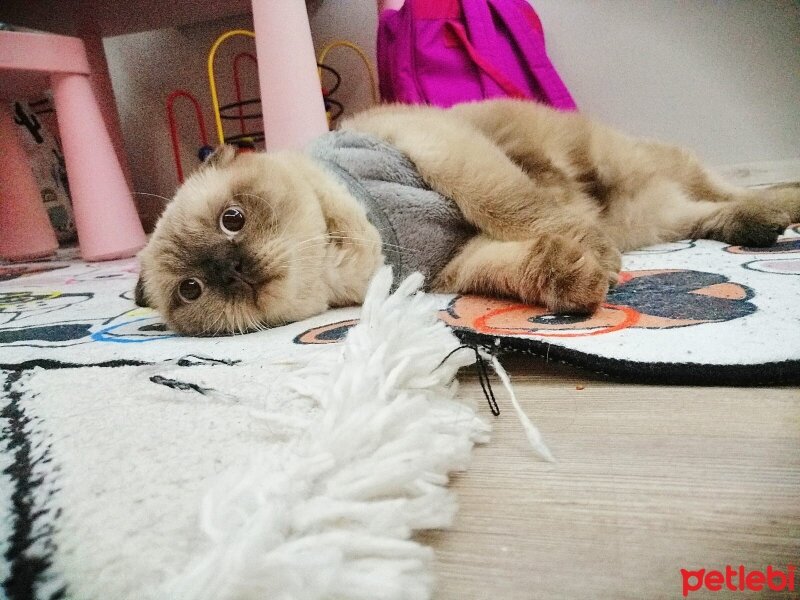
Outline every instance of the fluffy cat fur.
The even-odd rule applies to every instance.
[[[736,188],[720,180],[683,149],[629,137],[574,113],[564,113],[525,101],[497,100],[459,105],[447,110],[429,107],[389,105],[375,108],[350,119],[342,126],[377,136],[395,146],[413,161],[426,184],[453,200],[477,233],[427,286],[434,291],[508,296],[563,312],[591,312],[603,302],[620,269],[620,253],[647,245],[686,238],[710,238],[734,244],[770,246],[789,223],[800,220],[800,188],[793,186],[756,190]],[[379,233],[367,220],[364,210],[337,179],[302,153],[286,152],[236,154],[225,147],[184,183],[166,208],[140,258],[142,270],[137,289],[137,302],[159,309],[172,329],[190,335],[228,334],[279,325],[321,313],[329,307],[360,304],[370,277],[383,262]],[[245,226],[237,234],[226,233],[219,226],[221,213],[234,204],[246,215]],[[178,288],[188,277],[202,281],[202,294],[192,302],[181,298]]]

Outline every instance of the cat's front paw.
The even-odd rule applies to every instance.
[[[610,271],[608,265],[602,265],[593,252],[563,237],[554,236],[546,240],[541,240],[533,246],[524,272],[521,296],[523,301],[530,303],[541,303],[554,312],[571,313],[590,313],[597,309],[605,299],[609,288]]]

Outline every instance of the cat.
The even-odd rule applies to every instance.
[[[800,220],[800,187],[790,185],[764,189],[741,189],[722,181],[683,149],[626,136],[577,113],[560,112],[529,101],[502,99],[462,104],[446,109],[423,106],[381,105],[344,121],[341,132],[324,135],[315,152],[237,153],[224,145],[177,190],[140,255],[141,273],[136,288],[137,304],[155,307],[174,331],[189,335],[216,335],[247,332],[303,319],[334,307],[360,304],[372,274],[384,263],[399,260],[427,271],[427,287],[434,291],[511,297],[559,312],[591,312],[600,306],[619,274],[621,253],[648,245],[688,238],[708,238],[738,245],[770,246],[790,223]],[[355,146],[330,159],[325,144],[342,136],[355,139]],[[391,199],[389,221],[370,197],[379,193]],[[374,161],[366,183],[357,178],[368,161]],[[437,256],[432,267],[424,258],[427,252]],[[409,218],[421,219],[418,233]],[[387,177],[374,176],[383,168]]]

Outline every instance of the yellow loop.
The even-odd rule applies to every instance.
[[[355,51],[360,57],[366,68],[370,82],[372,99],[375,104],[379,104],[379,97],[376,80],[372,66],[364,51],[358,45],[346,40],[336,40],[325,46],[319,54],[317,62],[323,65],[328,53],[335,48],[341,46],[349,48]],[[319,68],[320,79],[322,76],[322,72]]]
[[[230,37],[238,35],[255,38],[255,32],[246,30],[231,30],[224,33],[217,38],[210,49],[208,57],[208,76],[215,121],[220,145],[224,144],[224,135],[215,80],[214,65],[214,59],[218,48],[224,41]]]

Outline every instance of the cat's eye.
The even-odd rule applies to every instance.
[[[245,216],[241,208],[237,206],[233,206],[224,210],[220,216],[219,223],[221,229],[224,233],[233,235],[239,232],[244,227],[245,221]]]
[[[179,286],[178,292],[182,300],[186,302],[192,302],[198,299],[201,295],[203,291],[203,284],[198,278],[190,278],[182,281]]]

